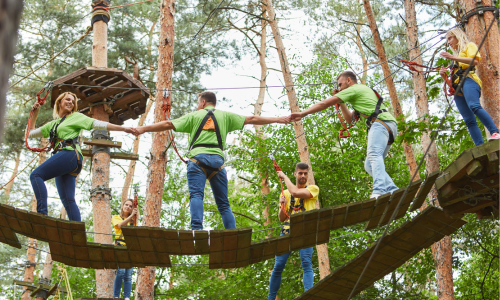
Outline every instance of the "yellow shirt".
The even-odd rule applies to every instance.
[[[471,43],[467,44],[466,48],[459,53],[459,57],[462,57],[473,58],[477,51],[477,55],[476,58],[479,62],[481,59],[480,53],[478,52],[478,48],[476,44],[471,42]],[[473,79],[481,88],[482,86],[482,82],[475,71],[470,71],[468,77],[469,77]],[[459,62],[459,67],[463,69],[465,69],[469,67],[469,65],[464,63]],[[455,82],[456,83],[460,82],[458,78]],[[477,67],[476,65],[476,69],[477,71]]]
[[[112,218],[112,224],[115,231],[115,240],[121,238],[123,241],[124,237],[120,235],[122,235],[122,231],[120,227],[116,226],[125,220],[119,215],[114,215]],[[121,241],[119,242],[123,245],[125,245],[125,242]],[[133,225],[132,221],[131,223],[130,221],[129,225]]]
[[[310,185],[305,188],[308,189],[312,196],[312,198],[308,198],[303,200],[303,204],[306,211],[312,210],[316,208],[315,206],[316,204],[319,193],[319,187],[315,185]],[[286,211],[287,215],[290,209],[291,195],[289,191],[288,190],[284,190],[284,195],[287,201],[286,207]],[[294,205],[300,205],[300,198],[295,198],[295,202]],[[296,211],[292,210],[291,214],[299,213],[301,212],[300,210]],[[284,224],[284,228],[287,229],[290,227]]]

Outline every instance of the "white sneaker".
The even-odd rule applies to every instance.
[[[370,195],[370,199],[375,198],[376,199],[382,195],[377,193],[373,193]]]
[[[124,300],[130,300],[130,298],[124,298]]]

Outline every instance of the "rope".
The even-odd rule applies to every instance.
[[[163,119],[164,121],[169,120],[170,120],[171,114],[171,96],[165,89],[163,93],[162,103]],[[176,144],[174,140],[174,135],[172,130],[167,130],[167,134],[170,140],[172,146],[178,156],[183,163],[187,164],[187,161],[183,159],[178,150]]]
[[[153,1],[154,0],[147,0],[145,1],[139,2],[128,4],[117,6],[109,7],[109,9],[114,9],[124,7],[131,6],[133,5],[145,3]]]
[[[9,88],[11,88],[15,86],[23,80],[27,78],[29,76],[33,74],[37,71],[56,58],[66,50],[75,44],[79,42],[89,34],[92,30],[92,26],[88,26],[84,34],[75,40],[67,46],[62,50],[53,56],[48,60],[40,66],[10,86]]]
[[[382,235],[378,240],[372,253],[350,294],[347,300],[350,300],[355,292],[357,287],[368,267],[379,247],[382,240],[387,234],[388,229],[390,225],[394,219],[402,204],[401,200],[392,214],[390,219],[386,225],[385,224],[385,229]],[[405,198],[408,192],[410,186],[413,181],[418,173],[429,151],[437,136],[448,114],[451,109],[452,102],[446,101],[449,103],[448,107],[437,128],[432,135],[431,140],[426,150],[419,163],[419,164],[402,196],[401,199]],[[473,63],[477,56],[484,43],[489,32],[496,20],[494,17],[491,23],[486,31],[480,44],[474,56],[471,61],[471,63],[465,72],[465,78],[472,68]],[[457,91],[461,90],[465,80],[460,82]],[[446,99],[448,100],[447,95],[445,94]]]
[[[349,129],[355,126],[357,121],[359,120],[359,115],[357,114],[353,114],[354,121],[348,126],[346,125],[345,120],[344,120],[340,111],[340,104],[335,104],[336,112],[340,122],[343,128],[340,129],[339,134],[339,138],[346,138],[350,137],[350,134]],[[344,132],[347,132],[347,135],[344,135]]]
[[[278,172],[282,171],[282,170],[277,163],[273,155],[271,154],[270,153],[269,157],[272,161],[276,172]],[[286,203],[282,203],[281,205],[281,209],[285,215],[288,220],[291,217],[287,214],[286,209]],[[280,176],[280,181],[282,194],[284,197],[283,181],[281,177]],[[290,205],[292,205],[291,202]]]
[[[137,189],[135,189],[133,205],[133,206],[136,210],[138,206],[138,194]],[[137,213],[134,217],[134,226],[137,226]]]
[[[435,67],[431,67],[420,64],[417,63],[412,60],[413,61],[408,61],[403,59],[399,60],[407,67],[412,71],[414,71],[418,73],[419,74],[425,73],[438,72],[437,69],[439,68]],[[426,68],[430,70],[419,70],[415,68],[415,66],[417,67]]]
[[[28,149],[34,152],[40,152],[45,151],[49,149],[54,146],[54,142],[50,141],[45,147],[41,148],[34,148],[30,147],[28,143],[28,139],[31,128],[32,123],[32,119],[34,115],[36,110],[32,108],[29,115],[28,122],[25,134],[25,144]],[[48,96],[51,91],[53,86],[53,82],[49,81],[37,94],[37,103],[41,105],[40,106],[44,104]],[[41,95],[45,93],[44,97]]]
[[[18,176],[29,166],[34,162],[36,158],[40,156],[40,153],[32,159],[21,171],[17,173],[17,175],[10,179],[10,180],[0,187],[0,190],[4,189],[5,187],[6,186],[11,182]]]

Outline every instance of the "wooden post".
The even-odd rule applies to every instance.
[[[94,242],[104,244],[112,244],[111,212],[110,203],[109,180],[110,159],[109,148],[107,152],[105,151],[106,147],[100,147],[101,152],[94,151],[99,147],[94,146],[92,160],[92,185],[91,200],[93,204],[93,212],[94,232],[104,234],[95,234]],[[107,68],[107,22],[101,20],[93,23],[93,37],[92,60],[92,66]],[[96,270],[96,289],[97,297],[113,297],[114,270]],[[99,120],[109,122],[109,116],[104,105],[92,106],[92,118]],[[109,132],[102,130],[98,132],[103,136],[109,136]],[[107,2],[103,1],[101,5],[107,6]],[[97,137],[95,133],[99,131],[94,131],[92,136]]]
[[[300,112],[295,90],[293,86],[293,81],[282,39],[280,33],[274,9],[272,4],[272,0],[264,0],[269,17],[268,21],[272,31],[277,49],[284,79],[291,112]],[[302,121],[294,122],[294,127],[295,135],[300,137],[296,139],[301,162],[307,163],[311,168],[309,173],[308,184],[315,184],[314,176],[308,150],[306,138],[304,134],[304,130]],[[325,244],[316,246],[318,258],[320,274],[320,278],[322,279],[330,274],[330,266],[327,245]],[[319,208],[319,199],[316,204],[316,208]]]
[[[367,17],[373,37],[373,39],[380,62],[386,62],[387,58],[385,52],[378,30],[375,18],[369,0],[363,0],[363,3]],[[386,76],[386,84],[390,95],[391,101],[396,118],[403,116],[403,112],[401,107],[393,80],[392,76],[388,76],[392,73],[387,62],[381,65],[383,72],[385,78]],[[411,174],[414,174],[417,168],[416,162],[413,150],[410,144],[406,143],[403,143],[406,158]],[[419,173],[414,179],[416,180],[420,179]],[[399,133],[401,136],[402,132]]]
[[[6,109],[6,99],[8,88],[8,82],[10,74],[12,70],[14,58],[16,51],[17,40],[19,24],[23,8],[23,1],[12,0],[2,1],[0,8],[0,15],[2,16],[0,19],[0,93],[0,146],[2,142],[4,123],[4,117]]]
[[[451,243],[451,238],[446,236],[431,246],[436,268],[437,295],[439,299],[454,299],[452,259],[453,251]],[[405,0],[404,2],[406,19],[407,41],[408,48],[411,49],[409,53],[411,59],[416,58],[414,61],[419,64],[423,64],[419,47],[413,48],[419,44],[418,35],[418,29],[415,6],[415,0]],[[417,114],[420,120],[428,123],[429,117],[423,117],[429,114],[428,101],[424,75],[413,72],[413,81]],[[439,170],[439,164],[437,148],[434,142],[431,146],[430,132],[422,132],[421,141],[424,151],[430,146],[428,154],[425,158],[427,175]],[[435,184],[430,193],[430,198],[437,198],[437,192]],[[427,205],[425,201],[421,209],[421,212]]]
[[[497,127],[499,127],[500,115],[500,49],[500,36],[499,32],[498,21],[495,21],[487,37],[483,46],[480,50],[481,58],[480,64],[477,66],[478,74],[483,83],[481,94],[481,103],[483,107],[491,116]],[[470,41],[476,43],[478,47],[486,30],[494,19],[493,11],[485,11],[484,14],[480,14],[470,17],[465,26],[467,35]],[[461,0],[462,7],[466,12],[476,8],[477,0]],[[482,0],[482,6],[492,6],[493,4],[491,0]],[[490,133],[486,130],[489,138]]]
[[[166,131],[153,133],[152,138],[152,145],[148,169],[146,198],[142,226],[157,227],[160,225],[160,215],[165,176],[165,170],[167,162],[167,158],[164,152],[168,143],[168,136]],[[161,0],[160,9],[160,29],[157,80],[156,89],[172,89],[172,84],[173,63],[174,47],[174,20],[175,10],[174,6],[175,0]],[[147,267],[139,270],[135,295],[135,299],[154,299],[155,267]],[[163,91],[157,91],[155,100],[154,119],[155,123],[163,120],[162,107]],[[167,97],[171,97],[170,91]]]

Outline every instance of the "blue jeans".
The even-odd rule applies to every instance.
[[[278,256],[276,256],[274,268],[271,275],[269,289],[268,300],[275,300],[276,296],[281,284],[282,273],[284,269],[291,252]],[[304,291],[306,291],[312,287],[314,282],[314,274],[312,266],[312,260],[313,248],[312,247],[308,248],[299,250],[303,272],[303,281]]]
[[[132,278],[133,268],[129,268],[131,269],[117,269],[117,271],[114,283],[114,293],[113,297],[119,297],[121,292],[122,284],[123,284],[124,299],[125,298],[130,298],[131,296],[132,284]]]
[[[37,212],[46,215],[48,214],[47,203],[47,190],[44,182],[55,177],[55,181],[59,196],[66,211],[70,221],[81,221],[81,217],[79,209],[75,201],[75,192],[76,176],[70,175],[77,167],[77,153],[73,150],[61,150],[61,151],[52,156],[34,170],[30,175],[30,179],[37,201]],[[80,161],[82,158],[80,154]]]
[[[386,172],[385,167],[384,159],[387,155],[391,145],[387,145],[389,138],[389,132],[384,125],[378,122],[374,122],[369,130],[368,137],[367,156],[364,167],[367,172],[373,179],[373,192],[381,195],[392,192],[398,189],[391,178]],[[397,136],[397,124],[391,120],[384,123],[386,123],[391,129],[395,139]]]
[[[476,145],[480,145],[484,143],[481,131],[478,126],[476,119],[476,115],[491,134],[499,132],[499,131],[491,117],[482,107],[480,103],[481,90],[478,84],[472,79],[467,77],[463,85],[462,92],[464,96],[455,95],[454,98],[456,105],[464,121],[475,144]]]
[[[203,215],[204,209],[203,205],[205,182],[206,184],[207,177],[200,166],[191,161],[188,161],[187,172],[188,185],[190,196],[191,229],[203,229]],[[224,168],[210,179],[210,183],[217,207],[222,218],[225,229],[236,229],[236,224],[235,219],[229,204],[228,195],[228,183],[226,170]],[[224,164],[224,160],[220,155],[212,154],[199,154],[193,157],[196,160],[204,164],[213,168],[218,168]],[[213,172],[207,170],[208,176]]]

